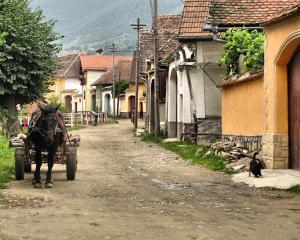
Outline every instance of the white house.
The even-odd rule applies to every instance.
[[[184,9],[177,39],[180,45],[174,52],[160,62],[168,66],[168,77],[166,87],[166,98],[167,104],[166,117],[168,137],[181,139],[183,137],[188,140],[204,142],[210,141],[212,136],[217,138],[221,133],[221,92],[218,87],[224,77],[226,72],[224,67],[218,64],[220,58],[224,52],[222,43],[215,41],[212,33],[204,32],[203,25],[207,19],[210,5],[207,1],[194,1],[186,0]]]

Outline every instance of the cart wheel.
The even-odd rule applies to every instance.
[[[31,164],[25,164],[24,167],[24,171],[27,173],[31,173],[32,169],[32,168]]]
[[[69,147],[67,155],[67,160],[66,169],[67,179],[72,181],[75,180],[77,168],[77,148],[71,147]]]
[[[15,177],[17,181],[24,180],[24,163],[22,155],[23,155],[23,152],[21,148],[16,148],[15,155]]]

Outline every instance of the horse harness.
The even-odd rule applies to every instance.
[[[55,113],[56,119],[57,119],[55,128],[52,130],[46,131],[41,129],[37,126],[38,120],[42,117],[42,113],[41,112],[37,112],[32,118],[31,122],[30,120],[29,128],[30,130],[28,134],[28,138],[33,132],[37,132],[43,137],[44,137],[51,134],[55,135],[60,126],[64,133],[66,130],[63,123],[61,118],[59,117],[58,113]]]

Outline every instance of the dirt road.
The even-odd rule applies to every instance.
[[[74,183],[66,181],[64,170],[61,166],[54,166],[54,188],[50,190],[44,189],[37,190],[33,189],[31,184],[32,174],[27,174],[25,182],[14,182],[6,192],[6,206],[11,208],[0,209],[0,240],[30,239],[28,240],[99,239],[176,240],[241,239],[268,239],[293,240],[300,239],[300,197],[284,192],[257,190],[241,185],[233,184],[228,176],[206,170],[202,168],[188,165],[174,154],[162,149],[154,144],[144,143],[132,136],[132,129],[128,122],[124,121],[119,125],[93,127],[80,131],[82,142],[79,153],[79,162],[77,179]]]

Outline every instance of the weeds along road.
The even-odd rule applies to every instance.
[[[165,150],[154,144],[145,143],[132,136],[132,126],[126,121],[121,121],[120,125],[112,125],[92,127],[79,131],[82,141],[78,154],[79,162],[77,180],[73,182],[66,181],[64,167],[55,165],[54,170],[54,188],[50,190],[43,189],[37,190],[33,189],[31,184],[32,174],[27,174],[25,182],[13,182],[5,193],[4,205],[0,211],[0,240],[28,239],[32,240],[65,239],[105,239],[182,240],[189,239],[193,240],[224,239],[292,239],[300,239],[300,198],[290,193],[265,190],[258,190],[241,185],[234,184],[230,181],[230,177],[198,167],[188,165],[174,154]]]

